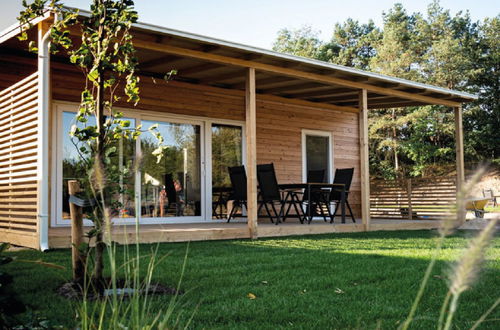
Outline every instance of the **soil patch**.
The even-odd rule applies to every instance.
[[[184,292],[173,287],[166,286],[160,283],[151,283],[148,288],[142,287],[137,290],[132,288],[131,285],[123,280],[117,280],[116,286],[117,290],[117,295],[125,298],[135,293],[138,293],[142,295],[176,295],[174,294],[182,295]],[[71,300],[82,299],[84,296],[84,291],[81,285],[77,282],[71,281],[72,282],[67,282],[58,287],[57,292],[59,295]],[[88,300],[93,300],[102,299],[113,294],[113,292],[110,279],[106,279],[106,286],[99,292],[89,289],[85,295]]]

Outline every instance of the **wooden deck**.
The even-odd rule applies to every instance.
[[[210,223],[145,225],[141,225],[139,239],[141,243],[174,242],[234,239],[249,238],[249,231],[246,223],[227,223]],[[270,223],[258,223],[258,237],[271,237],[348,232],[360,232],[365,231],[360,219],[357,223],[335,224],[324,223],[323,221],[316,221],[310,224],[303,224],[291,222],[283,223],[277,226]],[[407,230],[434,229],[439,227],[440,221],[420,220],[378,220],[371,221],[370,231],[391,230]],[[70,227],[59,227],[49,229],[49,248],[70,248]],[[114,241],[123,244],[136,243],[135,226],[131,225],[125,226],[114,226],[112,233]]]

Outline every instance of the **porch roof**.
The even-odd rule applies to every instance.
[[[368,109],[438,104],[455,107],[463,103],[478,99],[476,95],[457,91],[325,62],[277,52],[145,23],[138,23],[133,25],[134,43],[138,51],[141,74],[160,78],[167,72],[174,69],[178,72],[174,79],[197,84],[203,84],[230,89],[245,90],[245,70],[249,67],[256,68],[256,83],[257,93],[277,96],[330,105],[329,107],[353,111],[358,107],[359,91],[363,89],[368,91]],[[0,47],[19,50],[20,44],[15,38],[4,38],[14,30],[10,28],[0,34]],[[81,15],[87,15],[85,11],[80,11]]]

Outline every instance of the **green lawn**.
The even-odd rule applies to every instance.
[[[491,206],[484,207],[487,212],[496,213],[500,213],[500,205],[496,206],[491,205]]]
[[[288,328],[343,329],[347,328],[368,329],[395,329],[406,317],[432,253],[436,233],[428,231],[402,231],[320,235],[271,239],[196,242],[190,244],[187,267],[181,288],[186,291],[177,307],[180,325],[185,324],[196,308],[190,328],[217,328],[265,329]],[[12,253],[23,259],[40,259],[65,266],[65,271],[26,263],[14,263],[7,265],[7,270],[15,275],[15,287],[21,294],[21,298],[57,324],[74,325],[75,315],[70,303],[55,294],[56,288],[70,277],[70,250],[56,250],[43,253],[26,250]],[[467,329],[490,307],[500,294],[500,237],[497,236],[489,253],[485,269],[476,285],[462,296],[455,324],[460,329]],[[446,289],[446,277],[450,263],[464,245],[470,232],[459,232],[447,240],[417,314],[413,329],[434,329]],[[160,254],[170,254],[155,271],[155,278],[163,283],[174,285],[178,280],[187,243],[160,244]],[[500,308],[497,308],[483,325],[483,329],[500,329]],[[170,297],[157,297],[154,302],[158,307],[167,305]],[[145,253],[155,246],[142,244],[141,249]],[[258,298],[251,300],[246,296],[251,292]]]

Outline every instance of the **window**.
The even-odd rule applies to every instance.
[[[309,171],[314,171],[323,170],[325,174],[324,177],[324,182],[331,182],[332,178],[333,160],[332,135],[330,132],[321,131],[303,130],[302,135],[302,156],[303,160],[302,164],[303,172],[303,181],[307,181]]]

